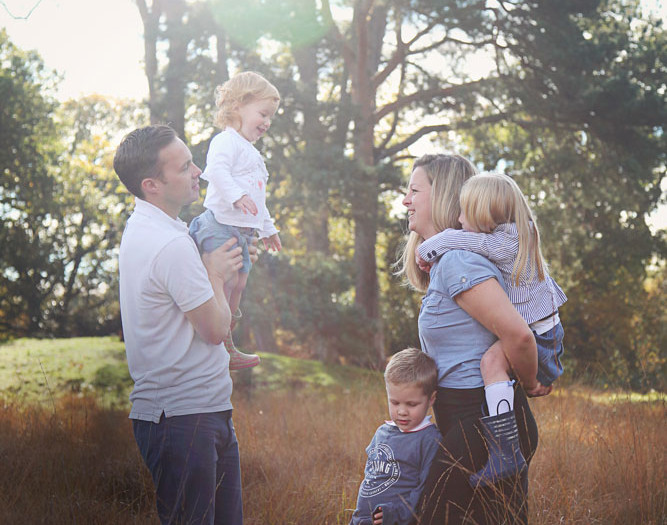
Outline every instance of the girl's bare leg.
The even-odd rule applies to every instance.
[[[239,309],[242,295],[246,285],[249,274],[238,272],[234,285],[230,290],[229,301],[232,318],[229,334],[225,339],[225,346],[230,355],[230,362],[229,366],[230,370],[235,370],[253,367],[258,365],[260,361],[259,355],[251,354],[245,354],[237,349],[233,341],[232,332],[241,315]]]

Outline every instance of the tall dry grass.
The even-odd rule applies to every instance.
[[[236,393],[234,421],[241,446],[246,525],[329,524],[348,523],[364,467],[364,449],[387,410],[381,384],[359,385],[349,392],[299,390],[282,394],[255,392],[249,397]],[[25,524],[156,524],[150,477],[141,463],[125,411],[102,411],[90,400],[70,398],[53,407],[0,406],[0,523]],[[540,445],[531,466],[530,506],[531,524],[540,525],[566,524],[657,525],[667,523],[665,400],[650,403],[620,402],[609,404],[597,400],[596,393],[577,386],[531,402],[540,428]]]
[[[127,414],[116,411],[103,411],[90,399],[67,398],[50,407],[34,406],[0,405],[0,524],[79,524],[94,525],[151,523],[153,500],[151,479],[141,463],[127,418]]]

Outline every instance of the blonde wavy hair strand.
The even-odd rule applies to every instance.
[[[460,204],[469,225],[474,231],[490,233],[500,224],[515,222],[518,234],[518,254],[513,267],[512,279],[518,286],[522,275],[529,281],[536,275],[539,280],[544,280],[546,264],[541,252],[539,230],[527,199],[515,181],[505,174],[488,172],[477,175],[466,182],[461,189]]]

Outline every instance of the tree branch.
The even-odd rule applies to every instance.
[[[459,123],[455,126],[448,124],[425,126],[421,128],[404,140],[383,151],[376,151],[376,157],[378,160],[392,156],[413,144],[422,137],[428,134],[432,133],[456,130],[469,129],[485,124],[495,123],[508,118],[509,114],[503,113],[481,117],[477,119],[464,121]]]
[[[374,123],[378,122],[387,115],[398,111],[416,102],[430,100],[439,97],[454,96],[461,91],[467,90],[473,87],[481,85],[487,82],[487,79],[482,79],[462,84],[442,88],[435,88],[419,91],[407,96],[401,97],[393,102],[379,108],[374,115]]]
[[[332,14],[329,0],[322,0],[322,13],[325,24],[328,24],[330,28],[330,33],[334,41],[337,42],[341,50],[341,53],[345,62],[350,69],[353,65],[355,55],[353,50],[343,36],[335,22]]]
[[[394,112],[394,114],[392,123],[391,128],[378,148],[379,150],[383,150],[394,136],[396,131],[399,119],[398,110]],[[401,77],[399,81],[399,85],[398,89],[399,97],[402,92],[405,79],[406,68],[406,64],[404,61],[401,68]]]
[[[16,20],[27,20],[36,9],[41,4],[42,0],[38,0],[28,12],[27,14],[23,16],[15,15],[12,13],[4,1],[0,0],[0,4],[5,10],[9,15],[11,17]]]

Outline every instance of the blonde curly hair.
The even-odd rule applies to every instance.
[[[258,73],[250,71],[246,71],[236,75],[215,89],[215,103],[218,108],[215,119],[215,124],[223,129],[228,126],[238,130],[241,126],[240,117],[238,113],[239,108],[249,103],[259,100],[270,99],[274,101],[277,107],[280,102],[280,96],[278,91],[271,83]]]

